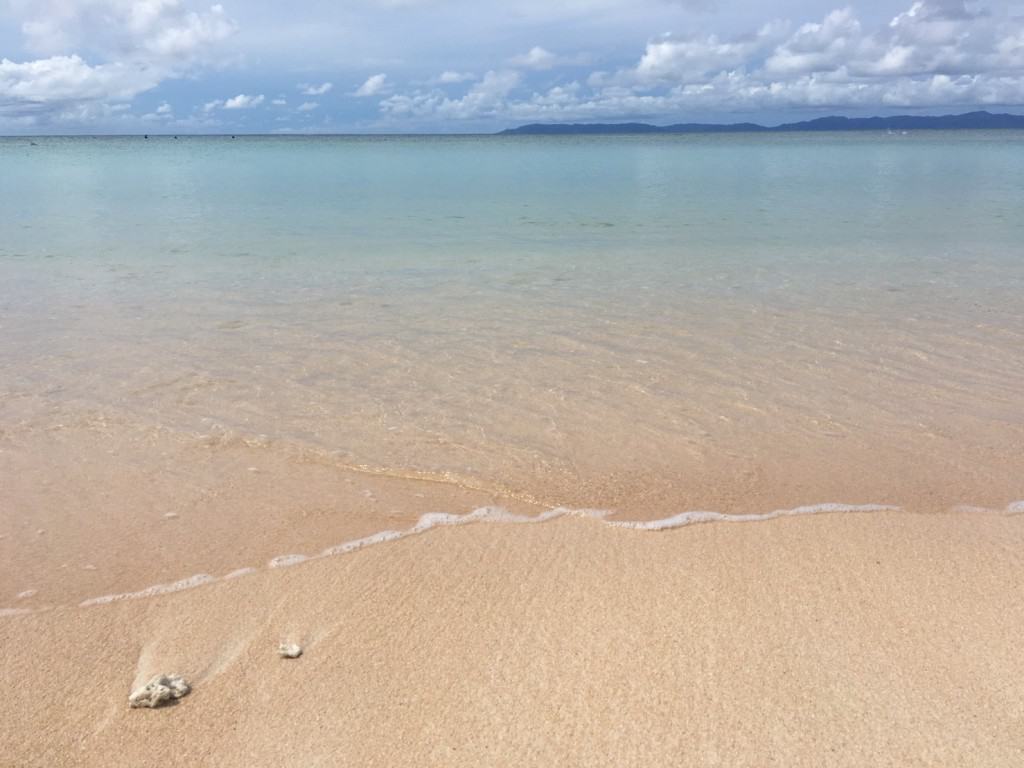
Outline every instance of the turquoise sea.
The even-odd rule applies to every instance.
[[[1007,445],[1020,437],[1024,320],[1024,132],[958,132],[578,137],[137,137],[0,139],[0,419],[7,440],[56,424],[121,423],[204,435],[216,431],[358,466],[405,472],[581,503],[641,503],[650,487],[669,497],[684,477],[775,476],[834,451],[838,464],[877,454],[879,442],[896,446],[899,461],[956,473],[994,444]]]

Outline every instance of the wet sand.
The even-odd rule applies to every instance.
[[[747,523],[709,523],[658,532],[623,529],[575,516],[537,525],[486,523],[443,528],[347,554],[253,574],[170,595],[5,617],[0,623],[3,680],[17,681],[0,701],[6,766],[188,765],[253,766],[370,765],[785,765],[1014,766],[1024,762],[1024,662],[1019,641],[1024,619],[1024,515],[974,511],[955,513],[834,513]],[[125,700],[132,686],[160,672],[181,672],[195,687],[176,707],[130,711]],[[301,643],[306,652],[294,662],[276,657],[282,640]]]
[[[262,568],[275,558],[295,554],[307,555],[388,529],[405,530],[426,513],[464,514],[480,507],[497,506],[519,515],[537,515],[557,507],[607,510],[614,520],[660,520],[692,509],[751,515],[829,502],[896,506],[912,512],[941,512],[963,505],[997,508],[1023,496],[1024,456],[1018,426],[1009,420],[971,439],[903,428],[864,442],[819,435],[761,432],[710,459],[682,456],[665,445],[663,466],[638,468],[623,434],[592,438],[593,451],[609,454],[621,449],[626,472],[579,471],[574,485],[510,475],[506,484],[492,483],[486,475],[468,478],[406,469],[361,466],[287,442],[267,442],[243,435],[224,438],[155,427],[126,426],[108,418],[101,426],[81,420],[0,435],[0,610],[71,605],[103,595],[135,591],[201,574],[220,577],[240,568]]]

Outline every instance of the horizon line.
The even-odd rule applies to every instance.
[[[96,133],[81,132],[71,133],[34,133],[0,134],[0,139],[69,138],[194,138],[235,137],[239,136],[271,138],[302,137],[347,137],[358,138],[381,137],[475,137],[521,135],[541,135],[550,136],[559,134],[516,133],[527,127],[563,128],[580,127],[612,127],[641,126],[660,130],[681,126],[704,126],[711,129],[751,126],[767,131],[776,131],[783,128],[834,119],[857,121],[894,120],[905,118],[937,120],[975,115],[1024,118],[1024,114],[1012,112],[991,112],[986,109],[975,109],[964,112],[928,115],[906,113],[857,117],[832,113],[790,122],[782,122],[768,125],[748,120],[736,122],[674,122],[661,125],[635,118],[601,122],[542,122],[522,123],[512,127],[488,131],[431,131],[357,132],[353,131],[321,132],[263,132],[229,131],[212,133],[174,132]],[[941,127],[933,130],[978,130],[973,127]],[[840,130],[833,131],[817,129],[809,132],[849,132]]]

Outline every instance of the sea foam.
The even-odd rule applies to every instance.
[[[681,513],[671,517],[648,521],[606,521],[607,525],[623,528],[652,531],[677,528],[693,524],[719,521],[738,522],[750,522],[763,521],[788,516],[808,515],[824,513],[900,511],[899,507],[888,505],[851,505],[832,503],[816,504],[758,514],[737,514],[733,515],[710,511],[694,511]]]
[[[114,594],[88,599],[79,604],[83,607],[109,603],[127,599],[133,599],[151,597],[186,590],[216,581],[216,577],[206,574],[198,574],[167,584],[159,584],[134,592]]]
[[[659,519],[644,521],[611,521],[602,519],[612,514],[611,510],[552,508],[535,516],[519,515],[497,506],[482,507],[465,514],[435,512],[422,515],[413,526],[403,531],[387,530],[329,547],[314,555],[291,554],[275,557],[266,564],[269,569],[287,567],[322,558],[351,553],[375,545],[425,533],[435,528],[485,522],[491,523],[532,524],[543,523],[567,516],[590,518],[610,527],[642,531],[663,531],[695,524],[718,522],[761,522],[782,517],[834,513],[869,513],[902,511],[901,507],[892,505],[866,504],[821,503],[763,513],[745,514],[728,514],[711,511],[690,511]],[[222,580],[236,579],[259,571],[249,566],[232,571],[220,579],[207,574],[199,574],[167,584],[159,584],[142,590],[87,599],[78,604],[83,607],[105,604],[127,599],[146,598],[185,590]],[[972,507],[955,507],[954,512],[984,512],[1009,515],[1024,514],[1024,500],[1014,502],[1001,510]],[[0,617],[29,613],[28,609],[0,609]]]

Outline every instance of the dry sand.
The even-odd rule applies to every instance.
[[[658,532],[614,528],[594,519],[565,518],[538,525],[487,523],[434,529],[399,541],[158,597],[0,617],[1,677],[9,686],[0,700],[0,765],[8,766],[449,766],[655,765],[792,766],[1019,766],[1024,764],[1024,590],[1024,515],[976,512],[922,514],[878,512],[825,514],[749,523],[711,523]],[[162,672],[181,672],[194,687],[175,707],[129,711],[126,699],[132,686]],[[286,639],[305,648],[298,660],[278,659],[277,645]]]

